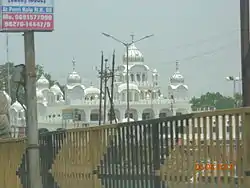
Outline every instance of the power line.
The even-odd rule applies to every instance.
[[[215,35],[212,36],[206,39],[197,40],[196,42],[192,43],[185,44],[183,45],[179,45],[174,48],[178,48],[176,49],[180,48],[187,48],[191,46],[202,45],[208,42],[212,42],[210,41],[217,39],[226,38],[230,36],[228,35],[235,33],[237,31],[239,31],[239,29],[234,29],[230,31],[225,33],[225,32]]]
[[[191,61],[191,60],[206,56],[207,56],[215,54],[220,51],[227,49],[228,47],[232,47],[235,42],[237,42],[239,41],[235,41],[233,42],[232,42],[228,44],[224,45],[212,50],[204,52],[194,55],[185,57],[181,59],[176,58],[179,60],[177,61]],[[171,61],[163,62],[164,63],[176,63],[176,60]]]
[[[155,51],[166,51],[170,49],[186,49],[190,47],[195,46],[206,44],[206,43],[211,42],[215,40],[218,40],[224,38],[228,38],[230,37],[231,39],[231,34],[236,33],[234,32],[239,31],[239,29],[234,29],[228,32],[224,32],[216,35],[214,35],[205,39],[198,40],[195,42],[184,44],[174,46],[165,48],[163,49],[158,49],[158,50],[156,49]]]

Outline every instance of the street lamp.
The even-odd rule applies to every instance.
[[[233,97],[235,97],[236,93],[236,83],[242,80],[241,79],[238,75],[238,77],[231,76],[230,76],[226,77],[227,82],[228,81],[232,81],[233,83]],[[237,103],[235,100],[235,106],[236,108],[236,103]]]
[[[129,115],[130,109],[129,104],[130,106],[129,101],[129,62],[128,58],[129,54],[128,55],[129,47],[129,46],[145,39],[149,38],[153,36],[153,34],[145,36],[139,39],[134,41],[132,37],[132,42],[124,42],[111,35],[106,33],[102,33],[103,36],[104,34],[104,36],[112,39],[120,43],[121,44],[123,44],[126,48],[127,59],[126,60],[126,69],[127,73],[126,71],[127,81],[127,119],[128,123],[130,119]]]

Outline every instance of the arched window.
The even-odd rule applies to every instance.
[[[129,101],[132,101],[133,99],[133,94],[130,90],[129,95]]]
[[[144,99],[144,93],[142,92],[140,92],[140,98],[143,99]]]
[[[131,74],[131,80],[132,82],[135,81],[134,76],[134,74]]]
[[[125,101],[125,93],[123,91],[122,96],[122,101]]]
[[[136,77],[137,77],[137,81],[140,82],[141,80],[140,74],[137,74]]]
[[[139,95],[136,91],[135,96],[135,101],[139,101]]]
[[[124,80],[124,79],[123,75],[120,75],[120,82],[123,82]]]
[[[142,81],[145,82],[146,81],[146,77],[145,74],[142,74]]]

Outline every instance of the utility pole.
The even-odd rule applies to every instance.
[[[114,109],[114,86],[115,70],[115,50],[113,53],[112,63],[111,74],[111,87],[110,102],[110,110],[109,114],[110,118],[110,122],[112,125],[112,121],[114,117],[116,122],[116,119]]]
[[[9,59],[9,36],[7,32],[6,34],[6,59],[7,67],[7,71],[8,83],[7,81],[8,85],[8,92],[9,96],[11,96],[11,92],[10,77],[10,66],[9,62],[10,64]]]
[[[240,0],[240,16],[241,36],[241,59],[242,79],[242,88],[243,102],[243,107],[250,106],[250,86],[249,88],[250,82],[250,60],[249,41],[249,0]]]
[[[99,126],[101,125],[102,115],[102,98],[103,82],[103,74],[104,58],[103,53],[102,51],[101,60],[101,69],[102,70],[98,71],[100,79],[100,87],[99,102]]]
[[[240,16],[241,38],[241,60],[242,82],[242,89],[243,107],[249,107],[250,105],[250,60],[249,39],[249,0],[240,0]],[[243,143],[244,149],[244,188],[246,188],[250,187],[250,150],[248,146],[250,143],[250,129],[249,125],[250,121],[249,113],[245,113],[243,121],[244,129],[244,138],[243,136],[244,145]]]
[[[26,69],[25,76],[25,82],[27,113],[27,118],[26,120],[28,132],[27,139],[28,137],[28,144],[27,148],[28,154],[28,178],[29,188],[42,188],[42,183],[40,173],[40,163],[38,130],[37,115],[36,82],[35,58],[35,53],[34,32],[32,31],[24,31],[24,39],[25,61],[25,65]]]
[[[104,115],[103,124],[107,123],[106,122],[106,116],[107,102],[107,89],[108,75],[108,64],[107,66],[108,59],[105,59],[105,63],[104,76]]]

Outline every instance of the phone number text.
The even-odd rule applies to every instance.
[[[26,14],[10,13],[3,13],[2,18],[3,20],[7,20],[24,21],[34,20],[35,21],[52,21],[53,19],[53,15],[51,14]]]
[[[2,29],[28,29],[32,30],[33,29],[49,30],[53,30],[54,26],[53,27],[53,22],[49,21],[15,21],[3,20],[2,25]]]

